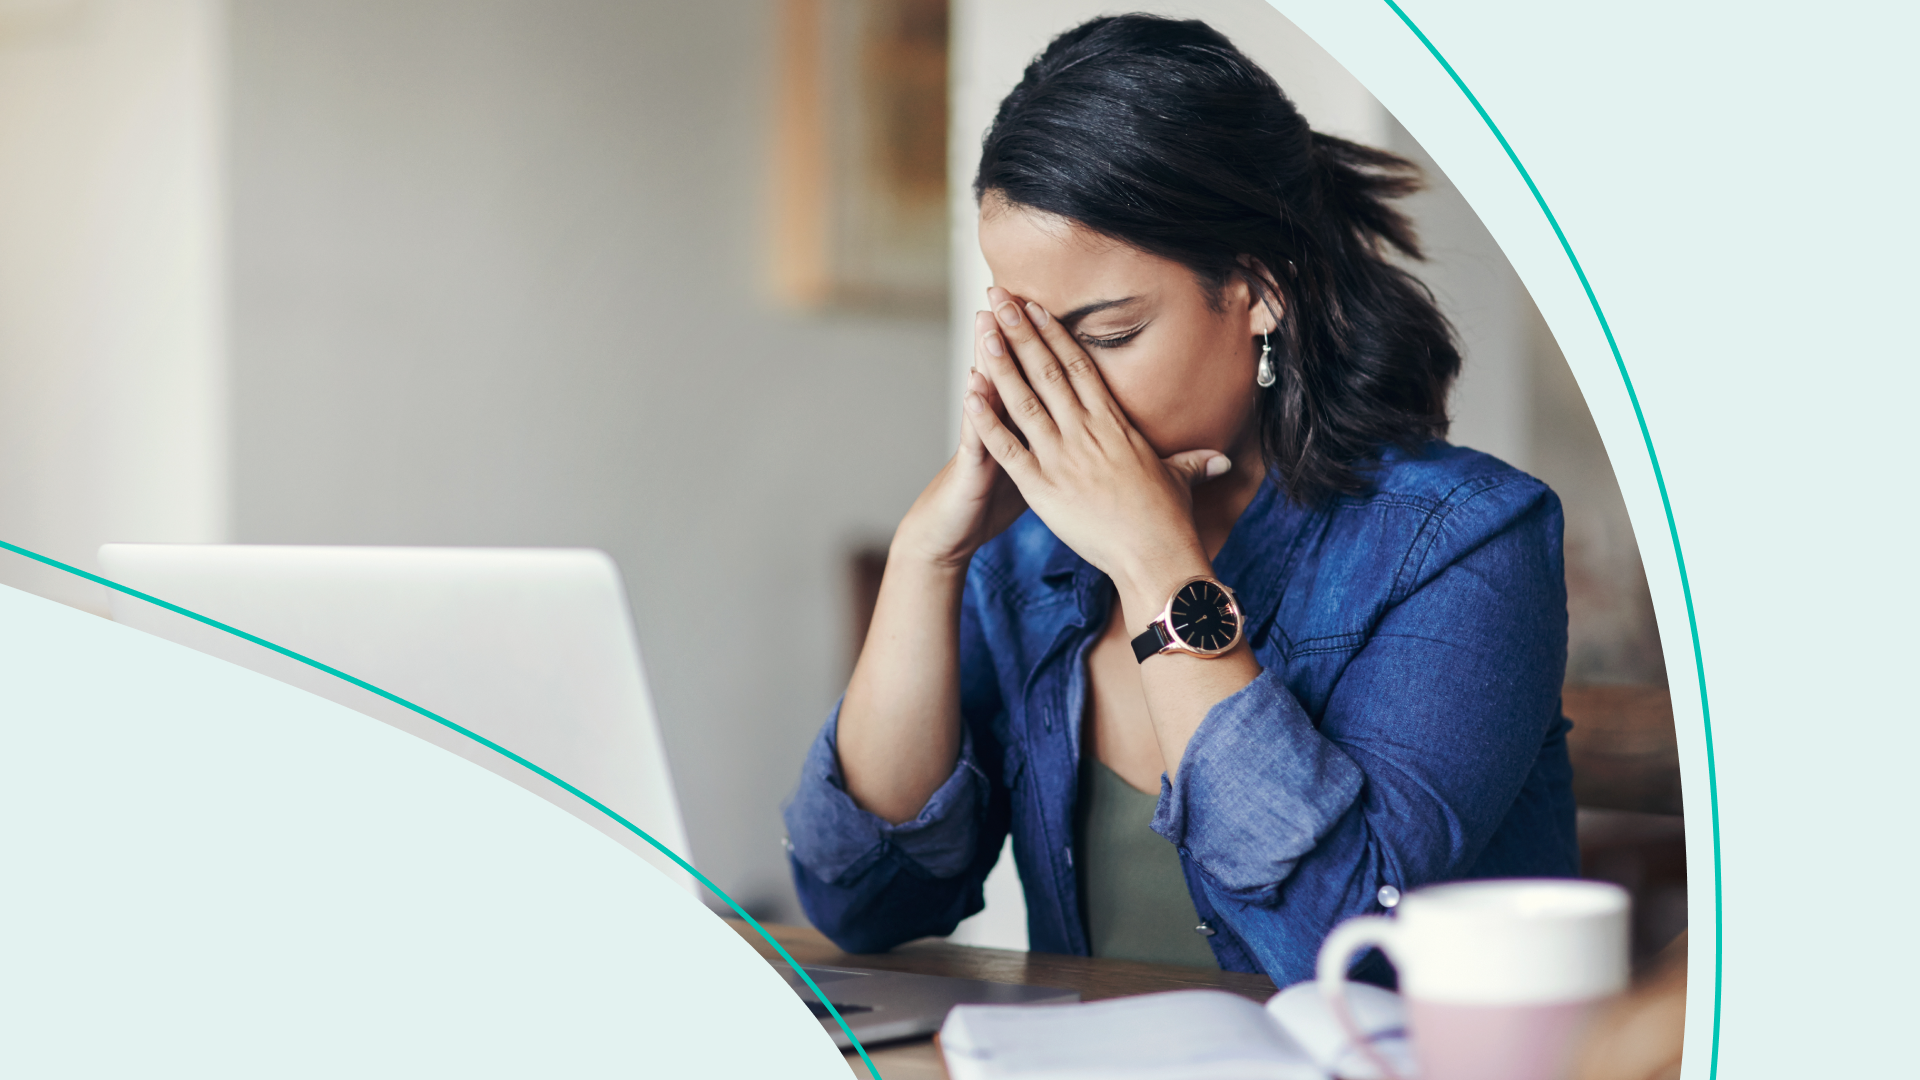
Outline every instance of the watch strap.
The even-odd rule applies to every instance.
[[[1132,646],[1137,661],[1143,664],[1146,659],[1163,651],[1172,643],[1172,639],[1162,621],[1156,620],[1149,625],[1146,631],[1132,639]]]

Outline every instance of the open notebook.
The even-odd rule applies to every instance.
[[[1083,1004],[1024,1006],[957,1006],[941,1028],[941,1045],[952,1080],[1322,1080],[1331,1074],[1358,1080],[1377,1080],[1377,1069],[1352,1047],[1312,982],[1290,986],[1263,1005],[1223,991],[1187,990]],[[1406,1076],[1414,1070],[1404,1033],[1404,1011],[1398,995],[1366,984],[1348,985],[1357,1024],[1370,1035],[1374,1048]]]

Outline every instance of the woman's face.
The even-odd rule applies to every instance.
[[[1183,265],[1115,241],[1069,220],[1009,204],[989,193],[983,203],[978,237],[995,284],[1022,299],[1038,303],[1072,332],[1095,363],[1125,415],[1161,456],[1197,449],[1219,450],[1236,459],[1248,453],[1256,436],[1255,334],[1273,329],[1273,318],[1238,276],[1212,302],[1200,281]]]

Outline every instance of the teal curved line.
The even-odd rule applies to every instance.
[[[1672,505],[1642,407],[1612,331],[1591,284],[1562,229],[1535,182],[1500,129],[1458,73],[1395,0],[1383,1],[1431,54],[1476,111],[1521,176],[1545,216],[1576,275],[1597,318],[1626,389],[1653,468],[1682,585],[1699,690],[1706,750],[1713,848],[1715,926],[1714,1001],[1709,1078],[1717,1077],[1722,991],[1723,932],[1720,827],[1717,797],[1717,781],[1706,678],[1694,605]]]
[[[0,549],[6,550],[184,616],[280,654],[380,696],[492,750],[557,785],[627,829],[677,864],[723,901],[768,942],[811,989],[840,1026],[862,1058],[874,1080],[882,1080],[869,1055],[830,1000],[785,948],[733,899],[687,861],[613,809],[543,767],[489,739],[431,711],[340,670],[239,629],[132,588],[5,541],[0,541]]]

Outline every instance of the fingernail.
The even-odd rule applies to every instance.
[[[1044,327],[1049,321],[1050,317],[1047,312],[1036,303],[1030,301],[1025,306],[1030,318],[1037,327]]]
[[[977,414],[981,412],[983,408],[983,402],[981,398],[978,394],[970,393],[963,399],[966,410],[971,413]]]
[[[995,314],[1003,324],[1009,327],[1014,327],[1018,325],[1020,320],[1017,306],[1008,300],[995,308]]]
[[[1217,456],[1209,460],[1204,474],[1209,478],[1214,478],[1225,474],[1233,467],[1230,459],[1225,456]]]
[[[1003,345],[999,334],[990,332],[984,336],[985,347],[990,354],[996,357],[1001,357],[1005,355]]]

